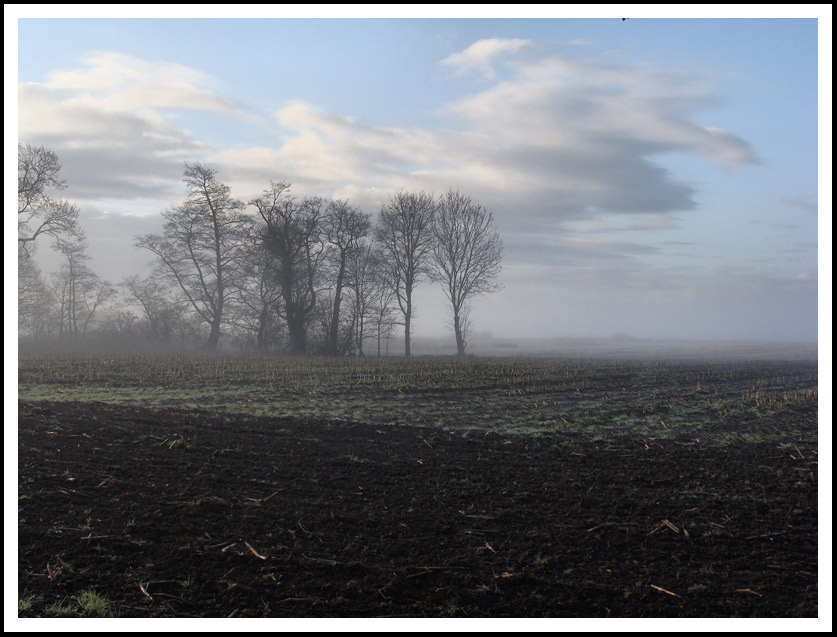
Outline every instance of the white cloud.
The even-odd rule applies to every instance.
[[[495,75],[494,64],[497,58],[509,53],[515,53],[533,44],[530,40],[520,39],[502,39],[495,38],[479,40],[462,51],[453,54],[441,60],[441,64],[452,67],[457,75],[464,75],[468,73],[476,73],[488,80],[494,79]]]
[[[236,106],[220,98],[212,92],[214,82],[211,76],[183,65],[162,61],[149,61],[116,52],[91,52],[80,60],[84,66],[80,68],[52,72],[45,86],[54,91],[72,93],[65,103],[109,111],[130,112],[173,108],[216,112],[229,116],[235,116],[239,113]]]
[[[468,126],[490,131],[504,143],[550,148],[581,155],[607,153],[622,144],[634,158],[664,151],[694,153],[727,163],[746,163],[753,160],[752,151],[746,142],[728,131],[698,125],[690,120],[691,112],[710,101],[712,96],[697,78],[687,78],[674,73],[644,68],[619,68],[587,61],[553,57],[534,61],[518,61],[514,78],[446,106],[443,111]]]

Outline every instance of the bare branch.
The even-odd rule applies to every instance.
[[[51,236],[56,239],[62,238],[66,239],[82,236],[78,222],[79,210],[75,205],[49,194],[50,190],[64,190],[67,184],[59,178],[61,164],[56,154],[45,148],[18,144],[18,242],[25,256],[29,256],[32,245],[40,235]]]

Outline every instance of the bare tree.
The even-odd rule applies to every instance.
[[[207,350],[216,351],[220,339],[226,301],[235,293],[241,273],[241,260],[251,219],[242,212],[243,204],[231,197],[229,187],[218,180],[216,171],[198,163],[185,165],[184,181],[190,191],[185,203],[162,213],[166,221],[162,235],[145,235],[136,237],[136,245],[151,252],[157,257],[155,264],[158,273],[179,287],[203,322],[209,326],[209,334],[205,346]]]
[[[371,307],[371,314],[377,346],[377,354],[380,358],[382,354],[381,346],[382,341],[386,341],[386,353],[388,353],[388,344],[397,321],[398,310],[394,288],[390,281],[386,279],[386,270],[380,267],[376,272],[372,290]]]
[[[355,314],[354,331],[355,348],[359,356],[364,356],[364,340],[369,339],[377,339],[377,355],[381,356],[381,344],[383,340],[389,341],[394,327],[397,323],[396,316],[398,312],[394,287],[388,277],[384,254],[378,245],[370,240],[363,240],[350,257],[347,273],[347,285],[352,291],[353,307]]]
[[[86,336],[97,311],[115,294],[115,290],[111,284],[97,276],[86,263],[89,259],[86,250],[86,240],[82,237],[73,241],[58,240],[57,248],[64,256],[66,260],[61,269],[52,276],[57,315],[59,322],[58,333],[59,339],[75,342]]]
[[[170,345],[176,343],[183,345],[190,339],[192,323],[189,314],[193,314],[190,309],[191,304],[181,298],[177,298],[175,291],[163,281],[154,277],[140,278],[137,274],[122,280],[117,286],[123,291],[123,314],[115,315],[127,324],[131,316],[135,317],[132,324],[134,335],[158,345]],[[132,310],[137,310],[138,314],[134,314]]]
[[[54,327],[52,317],[53,298],[48,286],[35,260],[30,258],[23,251],[18,250],[18,333],[37,338],[46,337]]]
[[[436,205],[433,196],[423,192],[415,193],[399,191],[381,209],[376,235],[378,241],[385,255],[385,267],[403,317],[405,344],[405,356],[410,358],[411,352],[410,344],[411,320],[414,309],[412,299],[415,287],[422,277],[429,273],[434,244],[433,221]]]
[[[57,248],[65,256],[65,262],[59,271],[51,275],[54,297],[56,305],[56,313],[58,321],[58,337],[60,341],[74,340],[78,332],[77,325],[76,300],[77,283],[81,276],[81,271],[85,261],[89,258],[86,253],[86,248],[83,241],[75,241],[73,242],[59,242]]]
[[[371,225],[370,216],[351,206],[345,200],[338,200],[330,203],[327,207],[325,221],[325,235],[329,245],[329,257],[327,263],[331,272],[330,278],[333,283],[333,289],[325,352],[331,355],[343,354],[352,336],[352,331],[341,333],[340,326],[346,321],[341,319],[341,305],[343,300],[344,288],[347,284],[349,261],[359,250],[362,239],[368,235]],[[355,314],[350,322],[349,327],[354,328]]]
[[[65,200],[49,195],[50,190],[64,190],[67,184],[59,178],[61,164],[56,154],[42,146],[36,147],[18,144],[18,245],[26,257],[31,253],[31,246],[40,235],[48,235],[56,239],[77,237],[80,232],[78,221],[79,209]]]
[[[381,264],[378,251],[372,241],[367,239],[359,241],[357,249],[350,253],[347,264],[347,285],[351,290],[354,310],[356,315],[354,325],[354,345],[358,355],[364,356],[363,345],[365,340],[369,335],[369,320],[374,315],[372,310],[378,282],[377,270]]]
[[[282,341],[284,327],[280,324],[282,295],[280,289],[276,284],[279,259],[263,245],[261,230],[254,227],[254,231],[247,250],[244,269],[244,277],[236,295],[231,322],[239,330],[244,346],[258,352],[265,352],[278,346]]]
[[[278,263],[275,271],[281,293],[284,317],[287,323],[290,351],[294,354],[305,354],[308,348],[307,322],[317,307],[318,275],[324,256],[325,246],[323,232],[324,200],[317,198],[307,198],[299,202],[288,194],[289,184],[282,182],[271,182],[271,188],[264,191],[263,195],[250,202],[257,210],[264,223],[262,238],[264,247],[275,256]]]
[[[331,337],[333,300],[330,294],[318,295],[317,306],[309,318],[309,335],[308,352],[332,356],[343,355],[353,352],[355,326],[357,319],[356,309],[352,298],[348,294],[341,305],[342,309],[338,315],[338,323],[336,327],[336,341],[332,341]]]
[[[170,308],[174,305],[168,295],[167,286],[157,278],[153,277],[142,279],[137,275],[132,275],[119,282],[118,286],[123,292],[123,309],[116,316],[124,326],[140,330],[142,337],[165,342],[169,340],[173,331]],[[139,316],[130,309],[124,308],[138,308]]]
[[[435,268],[433,279],[441,283],[452,308],[454,328],[457,346],[457,354],[461,356],[465,354],[467,332],[469,325],[469,302],[471,298],[492,292],[500,288],[496,281],[499,274],[502,257],[502,242],[493,221],[492,214],[459,192],[450,191],[440,197],[434,221],[433,228],[436,239],[434,246]]]

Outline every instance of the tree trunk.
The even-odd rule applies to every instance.
[[[217,350],[221,335],[220,325],[220,321],[216,319],[212,322],[209,336],[205,346],[206,350],[210,352],[216,352]]]
[[[257,352],[265,352],[267,349],[267,321],[269,312],[269,308],[263,306],[260,312],[258,323],[255,346]]]
[[[454,326],[457,348],[457,356],[464,356],[466,343],[465,342],[460,320],[459,312],[458,311],[454,313]]]
[[[405,292],[405,305],[401,307],[404,314],[405,338],[405,358],[411,358],[411,347],[410,334],[412,310],[411,296],[412,288],[408,282]]]
[[[287,321],[291,354],[296,355],[305,355],[307,348],[307,339],[304,319],[292,314],[288,314]]]
[[[365,322],[362,313],[358,319],[355,329],[356,337],[356,344],[359,357],[365,357],[363,349],[363,337],[365,325],[364,324]]]
[[[342,294],[343,282],[345,274],[345,256],[342,256],[336,283],[335,295],[329,329],[327,348],[327,353],[335,356],[342,353],[338,344],[340,309],[342,298]]]
[[[410,328],[410,307],[408,302],[408,309],[405,315],[405,357],[410,359],[411,355]]]

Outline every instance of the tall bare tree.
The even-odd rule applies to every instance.
[[[501,267],[502,255],[502,243],[499,233],[494,224],[492,214],[466,196],[454,191],[449,191],[440,197],[433,225],[436,240],[434,244],[434,266],[433,279],[441,283],[445,293],[451,304],[458,356],[465,354],[470,298],[492,292],[499,288],[497,280]]]
[[[250,202],[257,210],[264,223],[263,232],[263,246],[274,255],[278,263],[275,272],[281,292],[284,317],[287,322],[290,351],[294,354],[305,354],[308,348],[307,322],[317,307],[318,275],[324,257],[325,245],[323,231],[325,201],[319,198],[307,198],[300,201],[295,200],[288,192],[290,185],[283,182],[271,182],[271,188]]]
[[[376,233],[376,237],[385,255],[385,265],[403,318],[405,346],[405,357],[411,357],[411,319],[413,315],[413,292],[422,277],[430,272],[434,241],[433,224],[436,203],[432,195],[424,192],[413,193],[399,190],[381,209]]]
[[[180,288],[202,321],[209,326],[209,334],[205,346],[207,350],[216,351],[220,339],[226,301],[234,294],[241,275],[241,260],[251,219],[242,212],[243,203],[231,197],[229,187],[218,180],[216,171],[199,163],[186,164],[183,180],[189,191],[185,203],[162,213],[166,221],[162,235],[149,234],[136,237],[136,245],[151,252],[156,256],[155,265],[158,273]]]
[[[352,337],[351,331],[342,338],[340,333],[341,319],[341,306],[343,299],[344,289],[347,285],[349,262],[360,249],[360,243],[368,234],[371,227],[370,216],[351,206],[344,200],[337,200],[330,203],[326,209],[325,226],[325,235],[329,245],[329,253],[330,278],[333,283],[333,287],[326,346],[326,353],[332,355],[343,354]]]
[[[27,258],[31,252],[31,247],[40,235],[51,236],[55,239],[62,238],[68,239],[79,235],[80,231],[78,220],[79,212],[78,208],[72,204],[51,194],[50,191],[60,191],[66,188],[66,182],[60,178],[61,164],[56,154],[42,146],[36,147],[29,145],[18,144],[18,247]]]

